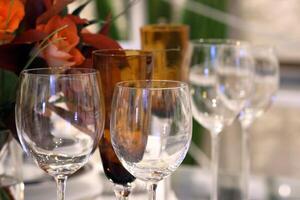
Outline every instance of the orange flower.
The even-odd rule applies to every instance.
[[[2,43],[6,43],[11,41],[14,37],[13,33],[18,27],[25,14],[24,6],[23,1],[19,0],[1,0],[0,3],[0,42]]]
[[[45,32],[46,34],[50,34],[54,32],[58,29],[62,27],[67,25],[67,27],[59,31],[50,38],[48,42],[49,42],[48,46],[41,52],[40,56],[45,59],[50,67],[59,67],[64,66],[68,67],[83,64],[84,58],[80,51],[75,47],[79,44],[80,39],[78,35],[78,31],[75,23],[70,17],[66,16],[67,17],[54,16],[49,20],[47,24],[39,25],[37,26],[37,30]]]

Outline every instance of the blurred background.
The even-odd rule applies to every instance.
[[[275,200],[277,196],[286,197],[293,195],[300,197],[300,183],[296,182],[300,179],[300,163],[298,159],[300,152],[300,69],[300,30],[298,23],[300,16],[300,7],[299,0],[177,0],[95,0],[90,3],[83,13],[84,17],[91,19],[101,19],[98,24],[89,28],[98,30],[105,18],[110,12],[115,19],[112,24],[110,36],[120,41],[125,48],[140,48],[140,34],[139,29],[143,24],[164,23],[181,23],[190,25],[190,39],[201,38],[231,38],[248,41],[255,44],[266,44],[274,46],[281,65],[280,89],[272,107],[261,117],[255,121],[251,129],[251,170],[252,176],[264,177],[265,182],[271,181],[268,190],[275,190],[272,194]],[[224,172],[238,174],[240,167],[240,127],[237,122],[232,126],[226,129],[222,135],[221,146],[221,166]],[[193,142],[198,146],[191,148],[190,154],[184,162],[188,165],[199,165],[203,168],[208,167],[210,136],[200,125],[194,122]],[[82,4],[86,0],[77,0],[73,5]]]
[[[298,0],[279,0],[275,3],[270,0],[253,0],[249,1],[245,0],[150,0],[95,0],[90,3],[83,14],[87,18],[96,18],[104,20],[110,12],[114,18],[126,10],[112,25],[110,35],[115,39],[129,41],[135,44],[139,43],[139,27],[145,24],[162,23],[183,23],[192,26],[190,34],[191,39],[202,37],[209,38],[224,38],[228,37],[238,39],[246,40],[257,43],[266,43],[273,44],[277,47],[281,61],[291,64],[299,62],[300,31],[297,27],[297,23],[300,16],[299,10],[300,6]],[[73,4],[75,8],[79,4],[87,1],[85,0],[78,0]],[[127,10],[130,5],[135,5]],[[101,21],[97,26],[101,26]],[[96,26],[91,28],[98,28]]]

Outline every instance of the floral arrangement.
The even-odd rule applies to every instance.
[[[88,1],[80,6],[71,13],[68,12],[67,5],[75,0],[1,0],[0,3],[0,131],[9,129],[15,133],[14,116],[14,105],[19,73],[25,68],[44,67],[59,67],[63,66],[70,67],[91,67],[92,63],[91,58],[91,52],[96,49],[120,48],[119,44],[107,36],[108,31],[112,20],[110,16],[106,18],[99,32],[95,33],[90,32],[85,28],[94,23],[98,22],[98,20],[90,21],[79,17],[80,13],[91,0]]]

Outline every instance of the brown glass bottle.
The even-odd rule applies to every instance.
[[[115,153],[112,147],[109,130],[106,129],[102,138],[100,142],[100,153],[102,161],[104,171],[107,178],[115,184],[126,185],[134,181],[135,177],[130,174],[122,165],[115,154]]]
[[[122,165],[115,154],[111,143],[110,136],[109,128],[110,122],[111,104],[113,93],[114,87],[117,82],[129,80],[135,80],[152,79],[152,54],[148,52],[144,51],[132,50],[100,50],[93,53],[93,64],[94,68],[98,69],[101,75],[102,91],[104,92],[106,117],[105,122],[105,130],[104,135],[101,140],[99,144],[99,148],[103,166],[104,171],[107,178],[115,184],[127,186],[128,185],[135,180],[135,177],[130,174]]]

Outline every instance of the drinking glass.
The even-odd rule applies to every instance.
[[[255,67],[254,80],[254,91],[248,100],[246,106],[242,111],[239,116],[239,120],[242,128],[242,185],[243,199],[248,200],[249,198],[250,157],[249,152],[249,128],[255,119],[261,116],[270,106],[274,99],[276,91],[278,90],[279,84],[279,63],[276,55],[273,48],[269,46],[263,45],[255,46],[251,46],[252,54],[254,58]]]
[[[104,112],[103,101],[101,97],[101,89],[99,81],[99,75],[95,69],[63,68],[46,68],[42,69],[33,69],[22,71],[20,78],[20,85],[16,103],[16,122],[19,139],[24,150],[35,162],[39,167],[55,179],[57,184],[57,200],[65,200],[65,190],[67,178],[87,163],[90,156],[96,148],[104,129]]]
[[[118,157],[125,168],[137,178],[148,183],[149,199],[156,200],[156,191],[157,183],[162,180],[176,170],[183,160],[188,150],[190,144],[192,133],[192,119],[188,86],[186,83],[174,81],[153,81],[130,81],[118,83],[115,88],[112,104],[111,121],[111,138],[113,147]]]
[[[104,170],[106,176],[114,185],[114,191],[118,199],[127,199],[131,191],[132,183],[135,179],[122,165],[115,154],[111,144],[109,127],[110,129],[110,123],[111,103],[115,84],[120,81],[144,79],[151,79],[152,75],[152,55],[150,52],[138,50],[120,49],[115,49],[113,50],[100,50],[93,52],[93,67],[100,71],[103,90],[105,97],[106,119],[104,137],[100,140],[99,147],[101,157]]]
[[[210,131],[212,140],[211,148],[211,153],[212,159],[211,163],[212,167],[212,181],[211,200],[218,200],[218,173],[219,151],[219,135],[225,126],[230,125],[234,120],[242,109],[252,92],[253,78],[253,60],[248,45],[235,40],[201,39],[196,41],[192,41],[192,46],[193,50],[190,67],[189,80],[191,90],[190,90],[192,101],[192,110],[194,118],[203,126]]]

